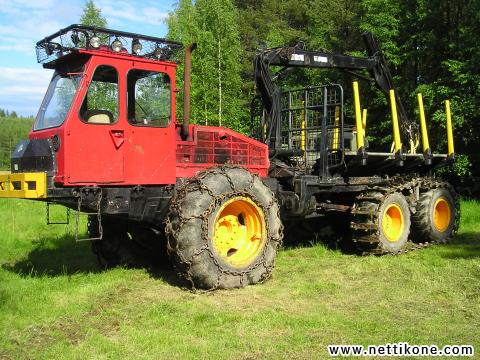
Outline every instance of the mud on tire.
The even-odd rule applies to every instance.
[[[403,252],[407,246],[410,229],[410,212],[407,200],[401,192],[396,192],[366,191],[358,196],[352,210],[352,220],[351,224],[352,234],[352,239],[358,251],[364,254],[397,254]]]
[[[283,228],[279,214],[279,207],[274,194],[257,176],[240,167],[223,166],[213,168],[200,172],[196,177],[187,180],[176,189],[166,221],[167,247],[172,263],[181,277],[188,281],[192,288],[209,289],[226,288],[236,288],[265,281],[270,277],[275,261],[277,250],[281,243],[283,235]],[[250,209],[257,220],[254,231],[258,231],[260,244],[259,246],[254,238],[248,246],[253,246],[253,251],[247,250],[245,261],[237,263],[230,259],[230,250],[223,253],[219,249],[219,234],[222,221],[231,221],[230,228],[239,228],[238,233],[251,231],[251,226],[242,209]],[[225,210],[232,204],[233,208],[224,216]],[[231,230],[230,234],[233,239],[237,230]],[[232,246],[233,259],[237,250]],[[226,243],[231,238],[226,236]]]

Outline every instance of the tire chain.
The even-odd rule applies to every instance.
[[[362,256],[375,255],[398,255],[442,243],[446,243],[452,240],[457,232],[460,218],[459,200],[459,196],[451,184],[445,181],[441,181],[432,177],[399,176],[393,178],[384,186],[373,186],[362,192],[358,195],[352,210],[352,216],[351,227],[353,231],[360,229],[365,222],[364,213],[354,214],[359,207],[358,203],[368,198],[368,202],[376,204],[375,209],[367,217],[368,223],[372,224],[376,227],[370,236],[370,238],[378,240],[366,244],[378,246],[366,250],[357,239],[353,239],[357,249]],[[395,252],[388,251],[384,249],[379,241],[379,230],[376,226],[378,223],[378,210],[381,204],[382,200],[392,193],[399,192],[403,194],[407,193],[406,197],[412,214],[416,213],[417,200],[415,194],[416,189],[427,191],[443,187],[448,189],[454,198],[455,206],[455,216],[453,230],[449,236],[443,241],[414,242],[410,237],[405,247]],[[382,194],[376,198],[367,195],[377,193]]]
[[[178,251],[178,244],[175,239],[176,247],[171,247],[170,241],[167,241],[167,252],[171,258],[173,254],[179,257],[182,264],[186,267],[186,271],[181,271],[174,263],[173,265],[178,276],[187,280],[190,284],[189,289],[194,292],[200,293],[213,291],[219,288],[222,275],[226,274],[240,277],[240,283],[243,288],[246,274],[260,266],[264,267],[266,271],[259,282],[263,283],[269,278],[273,270],[275,261],[273,261],[270,265],[266,263],[266,252],[268,248],[267,244],[271,241],[277,243],[277,248],[282,246],[283,232],[283,225],[280,223],[279,236],[275,237],[270,233],[262,253],[262,261],[258,261],[255,265],[243,270],[229,270],[221,266],[215,255],[208,245],[209,241],[208,236],[208,219],[215,209],[227,199],[237,196],[242,196],[250,198],[255,204],[261,208],[264,214],[268,214],[269,209],[274,206],[277,201],[274,193],[270,190],[272,200],[265,208],[251,192],[255,183],[255,179],[261,180],[257,174],[250,173],[251,177],[249,185],[243,190],[236,189],[234,182],[227,173],[228,169],[244,169],[239,167],[228,164],[200,171],[195,177],[184,180],[182,184],[176,188],[170,204],[170,208],[164,221],[166,236],[177,239],[181,228],[186,222],[192,219],[200,219],[202,222],[202,238],[205,244],[196,251],[189,259],[185,259],[183,255]],[[200,290],[195,287],[191,270],[194,259],[202,254],[206,251],[219,271],[219,275],[214,286],[206,290]],[[198,190],[207,193],[212,199],[209,207],[200,215],[185,216],[182,211],[182,205],[187,193]],[[219,195],[216,195],[201,181],[211,174],[225,176],[232,190],[232,191]],[[171,222],[170,217],[177,213],[180,221],[176,226]],[[265,216],[266,229],[269,229],[269,221],[268,216]],[[280,220],[279,206],[277,206],[277,215]]]

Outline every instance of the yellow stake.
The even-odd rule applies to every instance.
[[[365,138],[366,135],[366,127],[367,113],[367,109],[363,109],[362,116],[362,120],[363,134]]]
[[[454,153],[453,132],[452,127],[451,113],[450,106],[450,101],[446,99],[445,104],[446,111],[447,129],[447,133],[448,151],[448,155],[453,157]]]
[[[409,153],[412,154],[416,154],[416,149],[418,145],[418,140],[417,138],[415,142],[413,141],[415,140],[410,139],[410,148]]]
[[[418,93],[417,96],[419,107],[420,122],[422,139],[423,149],[423,153],[427,153],[430,148],[429,143],[428,135],[427,131],[425,115],[424,111],[423,98],[421,93]]]
[[[402,147],[399,128],[397,111],[395,95],[395,92],[392,88],[389,93],[390,95],[390,99],[392,116],[393,132],[394,138],[395,152],[401,151]]]
[[[358,82],[353,82],[354,101],[355,115],[356,122],[357,138],[357,148],[360,149],[364,147],[364,140],[363,127],[361,113],[360,97],[359,96]]]
[[[302,101],[302,107],[303,105],[301,112],[301,149],[305,154],[306,146],[306,135],[305,131],[306,123],[305,125],[306,120],[305,118],[304,101]]]
[[[340,121],[340,107],[338,106],[336,106],[335,111],[334,130],[332,148],[334,150],[338,150],[339,148],[339,141]]]
[[[366,129],[367,113],[367,109],[363,109],[362,116],[362,134],[365,141],[366,138]]]

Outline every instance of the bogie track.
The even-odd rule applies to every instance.
[[[434,178],[416,177],[396,177],[383,186],[372,186],[361,192],[355,197],[351,212],[351,226],[352,240],[357,251],[363,255],[399,254],[439,243],[445,243],[452,239],[458,229],[459,224],[460,212],[458,195],[449,183]],[[439,197],[447,200],[450,210],[451,217],[447,220],[448,224],[440,231],[432,229],[433,217],[436,216],[432,207],[432,201]],[[389,241],[387,234],[392,231],[385,222],[401,222],[396,238]],[[388,209],[393,209],[393,221],[388,213]]]

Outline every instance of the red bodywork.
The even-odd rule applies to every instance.
[[[56,174],[53,182],[58,186],[114,185],[121,186],[175,184],[177,178],[193,177],[198,171],[219,164],[229,163],[240,165],[263,177],[267,176],[269,164],[267,145],[225,128],[190,125],[188,140],[183,141],[180,136],[180,127],[175,120],[175,80],[176,64],[172,62],[151,60],[122,53],[115,53],[104,50],[78,50],[77,55],[87,56],[84,74],[65,121],[59,127],[30,132],[29,139],[38,139],[52,137],[56,134],[60,139],[60,147],[56,154]],[[126,82],[127,72],[132,69],[139,69],[167,73],[171,82],[171,121],[169,127],[147,127],[131,125],[127,120]],[[80,120],[79,111],[95,69],[102,64],[112,66],[117,70],[119,78],[119,118],[115,124],[89,124]]]

